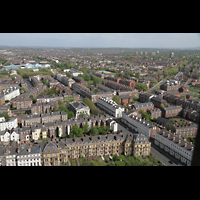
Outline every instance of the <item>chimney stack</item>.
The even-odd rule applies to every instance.
[[[168,134],[168,139],[170,136],[170,134]]]
[[[187,143],[185,143],[185,147],[187,147]]]
[[[169,133],[171,133],[171,130],[169,130]]]
[[[74,134],[74,142],[76,142],[76,138]]]
[[[165,134],[164,130],[163,132],[163,136]]]
[[[191,147],[191,150],[195,149],[193,148],[195,147]]]
[[[181,142],[181,140],[179,140],[179,145]]]
[[[175,137],[173,137],[173,142],[175,139]]]
[[[93,136],[89,137],[91,138],[91,141],[93,141]]]

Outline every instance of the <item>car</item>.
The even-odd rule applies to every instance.
[[[174,162],[170,160],[169,163],[171,164],[175,163]]]

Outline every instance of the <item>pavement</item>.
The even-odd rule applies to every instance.
[[[29,90],[34,87],[32,85],[29,80],[30,79],[23,79],[23,80],[26,85],[28,90]]]
[[[183,166],[183,164],[179,161],[177,160],[166,152],[158,147],[158,146],[155,145],[153,140],[150,140],[151,144],[151,152],[150,154],[154,156],[155,156],[155,158],[159,160],[164,166]],[[136,134],[134,133],[138,134],[133,130],[132,130],[123,123],[121,122],[120,118],[113,118],[113,120],[115,120],[118,124],[118,130],[122,130],[122,132],[130,134]]]

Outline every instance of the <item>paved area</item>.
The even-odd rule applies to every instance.
[[[155,145],[153,140],[150,140],[151,144],[151,155],[155,156],[155,158],[159,160],[159,161],[163,163],[164,166],[176,166],[180,165],[178,166],[184,165],[177,160],[175,158],[171,156],[166,152]],[[112,118],[118,123],[118,130],[122,130],[125,133],[131,134],[135,134],[136,133],[135,131],[130,129],[131,128],[126,127],[126,125],[121,122],[119,117],[118,119],[114,118]]]

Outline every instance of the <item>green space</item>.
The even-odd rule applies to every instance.
[[[40,74],[42,75],[46,75],[53,76],[53,74],[49,68],[39,68],[41,67],[37,68],[40,70],[35,72],[31,69],[18,69],[16,70],[19,75],[23,78],[28,78],[29,76],[40,75]]]
[[[69,135],[70,138],[77,137],[82,137],[84,133],[84,136],[92,134],[90,135],[94,136],[100,134],[104,135],[110,132],[110,130],[109,126],[105,126],[105,128],[103,125],[99,127],[97,126],[95,126],[91,128],[90,127],[88,124],[86,124],[81,128],[80,128],[76,125],[72,126],[72,129]],[[65,138],[68,135],[64,135]]]
[[[88,106],[90,109],[90,113],[93,115],[100,115],[104,114],[104,111],[99,110],[92,101],[88,98],[84,98],[83,101],[87,106],[88,104]]]
[[[187,87],[189,90],[189,91],[194,92],[198,92],[196,93],[200,92],[200,90],[198,89]]]
[[[82,156],[79,157],[80,165],[81,166],[163,166],[155,157],[151,155],[143,158],[141,157],[129,156],[119,155],[114,155],[112,160],[111,161],[108,155],[106,156],[104,156],[105,161],[104,162],[100,156],[86,156],[85,158]],[[70,159],[72,166],[77,166],[77,164],[76,159]]]

